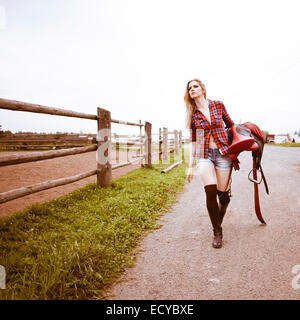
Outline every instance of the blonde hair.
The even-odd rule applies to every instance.
[[[191,98],[189,92],[189,84],[193,81],[194,81],[198,82],[203,92],[204,97],[206,100],[206,89],[204,85],[201,80],[197,79],[193,79],[187,82],[184,98],[184,99],[186,106],[186,125],[188,129],[191,129],[191,122],[193,113],[195,108],[195,104],[194,99]]]

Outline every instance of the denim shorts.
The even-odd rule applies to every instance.
[[[211,149],[213,148],[209,148],[208,151],[208,158],[196,158],[196,167],[198,167],[204,162],[208,163],[212,163],[215,167],[216,169],[221,170],[230,170],[232,165],[232,161],[229,159],[228,155],[224,156],[222,156],[217,148]]]

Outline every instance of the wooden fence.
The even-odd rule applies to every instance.
[[[170,134],[164,127],[164,139],[161,139],[161,131],[159,134],[159,151],[155,153],[152,152],[152,125],[148,122],[142,124],[141,120],[137,123],[130,122],[112,119],[109,111],[101,108],[97,108],[97,115],[88,114],[67,110],[49,107],[17,101],[9,100],[0,98],[0,109],[28,112],[88,119],[97,121],[97,139],[92,144],[87,146],[68,149],[44,151],[40,152],[31,152],[24,154],[20,154],[8,155],[0,158],[0,166],[5,166],[43,160],[72,155],[89,152],[96,151],[97,165],[95,169],[72,176],[59,179],[46,181],[41,183],[0,193],[0,204],[41,191],[67,184],[95,175],[97,175],[97,184],[102,187],[106,187],[111,185],[112,177],[112,170],[140,161],[141,166],[152,167],[152,156],[158,153],[160,161],[162,154],[165,160],[167,155],[174,152],[177,154],[181,144],[180,134],[176,130],[173,132],[174,136],[173,143],[175,147],[170,150],[168,147],[168,137],[165,133]],[[139,147],[134,160],[129,161],[128,156],[126,162],[116,164],[112,165],[110,160],[111,152],[111,123],[115,123],[132,126],[138,126],[140,130],[139,141],[131,142],[127,142],[127,148],[131,146]],[[119,142],[116,146],[120,146]]]
[[[159,128],[159,137],[158,141],[159,143],[159,159],[160,163],[164,160],[165,160],[169,159],[169,155],[170,155],[170,162],[174,164],[174,155],[179,155],[179,150],[183,151],[182,152],[182,160],[184,160],[184,151],[182,147],[183,146],[182,131],[175,130],[170,132],[165,126],[164,128]],[[169,137],[170,135],[174,137],[170,138]]]

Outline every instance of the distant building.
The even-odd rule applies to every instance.
[[[297,135],[290,135],[290,142],[300,143],[300,137]]]
[[[298,135],[282,134],[267,134],[266,139],[266,143],[282,143],[291,142],[300,143],[300,138]]]
[[[274,144],[275,140],[275,135],[273,134],[267,134],[265,140],[266,144],[267,143],[273,142]]]
[[[290,142],[290,138],[288,134],[281,134],[279,135],[275,135],[275,141],[273,142],[278,143],[283,143]]]

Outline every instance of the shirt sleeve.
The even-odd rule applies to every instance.
[[[225,123],[226,124],[226,128],[229,128],[233,126],[234,124],[234,123],[228,114],[226,108],[224,104],[222,102],[222,116],[223,120]]]
[[[191,119],[191,130],[190,128],[191,134],[190,133],[191,139],[190,137],[191,141],[191,142],[195,142],[196,140],[196,129],[193,119]]]

